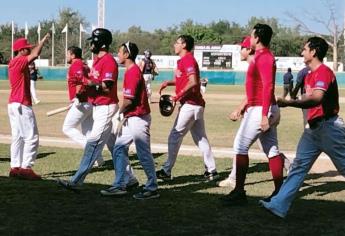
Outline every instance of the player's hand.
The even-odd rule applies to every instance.
[[[241,110],[238,109],[234,110],[231,114],[230,112],[229,117],[232,121],[236,121],[238,120],[242,117],[242,113]]]
[[[43,38],[42,40],[45,41],[49,39],[50,39],[51,36],[50,33],[47,33]]]
[[[287,107],[288,105],[287,100],[283,98],[279,97],[277,100],[277,105],[280,107]]]
[[[75,99],[74,97],[72,101],[73,105],[74,105],[78,108],[80,105],[81,104],[78,98],[79,97],[75,97]]]
[[[168,86],[168,82],[166,81],[164,81],[161,85],[159,90],[159,94],[161,95],[161,91],[164,89]]]
[[[262,120],[260,126],[261,126],[261,130],[264,132],[268,131],[270,127],[269,122],[269,120],[267,116],[262,116]]]

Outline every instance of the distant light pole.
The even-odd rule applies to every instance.
[[[105,24],[105,0],[98,0],[98,27],[100,28],[104,28]]]
[[[41,33],[40,35],[41,30],[41,26],[39,21],[37,30],[38,38],[38,44],[40,42],[41,38]],[[39,63],[41,63],[40,58],[40,56],[38,56]]]
[[[54,66],[55,64],[54,59],[55,43],[54,37],[55,35],[55,25],[53,21],[51,29],[52,33],[52,52],[51,65]]]

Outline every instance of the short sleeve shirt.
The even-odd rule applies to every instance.
[[[88,100],[91,103],[95,105],[103,105],[116,104],[118,103],[117,88],[118,66],[115,60],[111,54],[109,52],[103,56],[99,58],[100,57],[95,57],[92,68],[90,72],[89,78],[94,82],[100,84],[107,81],[113,81],[113,86],[110,93],[105,93],[101,91],[98,91],[94,88],[90,89]]]
[[[149,106],[147,93],[144,80],[140,68],[135,63],[124,73],[123,90],[123,97],[132,101],[132,108],[124,113],[124,117],[142,116],[150,113],[150,108]]]
[[[178,94],[184,89],[187,84],[189,80],[189,76],[194,74],[195,75],[197,80],[198,86],[193,87],[186,95],[181,98],[180,102],[183,104],[185,103],[193,105],[205,106],[205,102],[201,94],[200,89],[200,73],[198,65],[192,53],[187,53],[187,54],[177,61],[177,68],[175,71],[175,76],[176,86],[175,93]]]
[[[69,99],[71,100],[75,98],[76,94],[76,87],[79,85],[83,85],[85,82],[85,77],[87,77],[87,70],[86,66],[81,59],[77,59],[72,62],[72,63],[68,71],[67,80],[69,95]],[[85,92],[82,98],[81,97],[82,101],[86,101],[87,97]]]
[[[9,99],[9,103],[17,102],[27,106],[32,106],[32,103],[30,91],[30,81],[29,64],[28,57],[26,56],[17,56],[11,60],[8,67],[9,74],[10,90],[11,88]]]
[[[329,117],[338,114],[339,110],[339,99],[338,88],[336,78],[332,70],[328,67],[323,64],[321,64],[316,70],[311,72],[306,76],[305,80],[305,84],[306,96],[310,96],[314,90],[322,90],[325,92],[324,97],[321,104],[317,106],[308,109],[307,120],[310,121],[316,118],[321,117],[327,116]]]

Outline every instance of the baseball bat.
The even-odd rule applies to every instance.
[[[70,109],[72,105],[71,103],[70,105],[62,107],[52,110],[48,111],[46,114],[48,117],[51,116],[61,113]]]

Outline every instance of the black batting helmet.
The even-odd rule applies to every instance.
[[[171,95],[161,95],[159,103],[159,106],[161,115],[165,116],[169,116],[173,113],[175,105],[175,102],[173,100]]]
[[[108,48],[109,46],[112,42],[112,35],[110,31],[106,29],[102,28],[97,28],[92,31],[91,37],[86,40],[88,40],[90,41],[90,45],[94,45],[93,49],[92,47],[92,51],[93,53],[97,53],[103,48]]]

